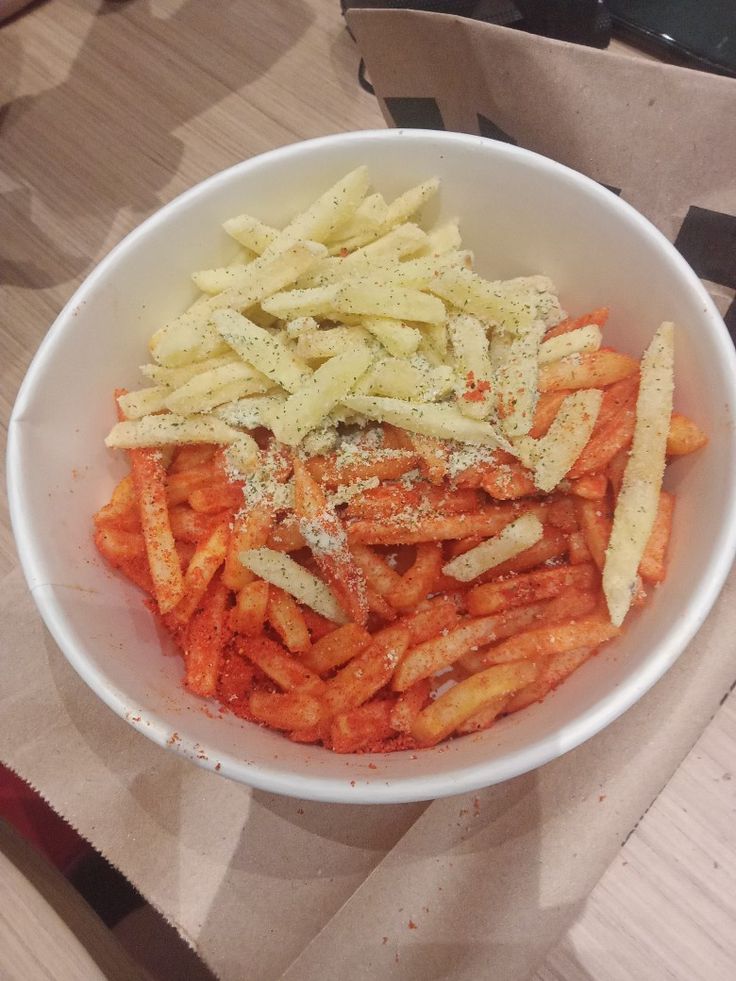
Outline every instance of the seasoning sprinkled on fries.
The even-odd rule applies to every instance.
[[[498,719],[538,702],[620,632],[646,600],[648,587],[664,582],[676,500],[662,485],[667,461],[703,448],[708,439],[693,420],[673,410],[674,325],[663,322],[640,360],[603,346],[608,309],[568,319],[550,280],[541,275],[492,282],[474,270],[455,220],[424,230],[420,210],[440,189],[432,178],[389,201],[372,189],[366,167],[357,167],[279,230],[246,213],[224,222],[235,253],[231,263],[192,273],[201,296],[190,308],[157,329],[150,341],[151,362],[140,369],[148,386],[116,394],[118,418],[105,444],[129,453],[131,469],[95,517],[95,545],[110,564],[138,586],[182,653],[186,688],[253,722],[341,753],[413,750],[488,728]]]

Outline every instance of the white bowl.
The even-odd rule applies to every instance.
[[[292,145],[252,159],[204,181],[160,210],[126,238],[94,270],[62,311],[40,348],[21,388],[11,420],[8,461],[12,521],[26,577],[48,628],[81,678],[116,712],[146,736],[219,773],[269,791],[325,801],[378,803],[427,799],[467,791],[508,779],[552,760],[597,733],[639,699],[675,661],[706,617],[730,569],[736,544],[736,442],[734,434],[736,359],[722,320],[694,273],[664,237],[631,207],[594,182],[541,156],[478,137],[416,130],[350,133]],[[612,308],[606,343],[638,356],[663,318],[677,322],[676,406],[693,415],[711,436],[708,448],[669,467],[667,483],[678,495],[669,577],[621,638],[589,662],[543,703],[502,721],[488,731],[416,753],[346,756],[300,744],[230,716],[218,717],[181,686],[181,659],[161,655],[162,640],[136,589],[107,569],[91,544],[91,518],[127,467],[122,454],[108,453],[102,442],[113,420],[113,388],[141,385],[136,366],[145,361],[148,335],[195,297],[188,277],[193,269],[217,265],[233,249],[219,225],[228,217],[247,210],[278,226],[329,184],[359,163],[368,164],[376,186],[388,197],[435,173],[443,179],[439,213],[460,218],[464,242],[475,251],[477,269],[493,279],[542,272],[555,280],[566,310],[579,313],[604,304]]]

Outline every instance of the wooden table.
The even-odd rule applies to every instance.
[[[48,0],[0,29],[0,272],[4,289],[0,317],[1,408],[4,433],[14,395],[33,353],[59,309],[98,260],[140,220],[191,184],[241,159],[279,145],[331,132],[384,126],[377,104],[356,85],[357,56],[342,24],[337,0],[294,0],[203,3],[196,0]],[[716,981],[736,976],[736,798],[730,770],[736,743],[736,715],[732,701],[726,702],[602,879],[572,927],[537,975],[538,981],[595,979],[614,981],[636,978]],[[0,903],[0,931],[58,927],[58,912],[38,898],[30,908],[23,900],[27,884],[16,873],[3,879],[5,891],[17,901]],[[0,523],[0,576],[17,561],[7,517]],[[68,965],[50,957],[43,976],[68,977]],[[26,960],[16,961],[24,977]]]

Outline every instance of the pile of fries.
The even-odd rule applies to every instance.
[[[450,736],[474,732],[541,699],[620,631],[630,609],[645,603],[647,588],[664,580],[675,498],[661,487],[666,460],[702,448],[707,439],[693,421],[673,411],[673,325],[663,323],[640,360],[601,346],[606,308],[572,320],[561,309],[553,284],[541,275],[491,283],[475,272],[454,220],[426,231],[413,219],[439,187],[430,179],[389,202],[371,189],[365,167],[349,173],[280,231],[247,214],[223,226],[240,248],[230,265],[193,274],[201,298],[151,337],[152,362],[141,369],[152,386],[116,394],[119,418],[106,445],[129,451],[131,470],[95,517],[95,543],[107,561],[140,587],[183,654],[186,687],[244,718],[343,753],[429,747]]]

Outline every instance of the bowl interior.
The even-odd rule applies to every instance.
[[[150,736],[227,775],[273,791],[326,800],[397,801],[441,796],[493,783],[548,761],[593,734],[632,704],[673,662],[707,613],[730,567],[734,546],[734,355],[722,322],[693,273],[650,224],[605,189],[541,157],[474,137],[414,131],[389,131],[331,137],[289,147],[246,162],[205,182],[164,208],[135,231],[98,266],[59,317],[35,359],[18,399],[11,426],[9,469],[12,516],[24,568],[43,616],[71,663],[110,706]],[[151,333],[195,297],[189,273],[227,261],[236,249],[220,227],[225,219],[246,210],[278,226],[341,175],[361,162],[369,165],[375,186],[388,197],[436,173],[444,183],[433,217],[460,217],[464,244],[475,251],[477,269],[491,279],[544,272],[556,282],[564,308],[579,313],[604,304],[612,308],[606,343],[638,356],[663,318],[677,322],[676,405],[704,426],[712,441],[703,452],[672,465],[666,479],[678,498],[669,578],[619,640],[591,661],[546,701],[482,733],[416,754],[346,757],[301,745],[231,717],[220,718],[180,686],[180,659],[159,655],[163,642],[134,588],[104,566],[91,542],[91,518],[127,467],[123,458],[106,450],[102,442],[114,419],[112,392],[118,386],[141,387],[137,366],[147,360],[146,342]]]

